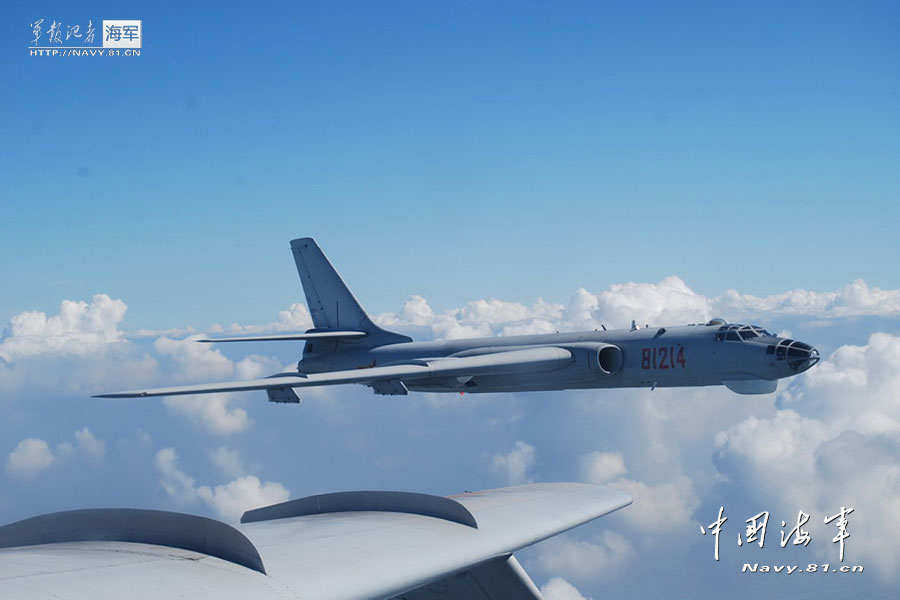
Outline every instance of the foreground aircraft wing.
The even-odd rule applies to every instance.
[[[203,517],[168,512],[126,509],[93,509],[45,515],[0,527],[0,597],[27,600],[49,598],[96,599],[128,597],[138,599],[167,597],[289,599],[401,598],[411,600],[435,598],[484,600],[506,598],[541,598],[540,592],[511,553],[632,503],[629,495],[609,487],[572,483],[536,484],[471,493],[449,498],[404,492],[349,492],[314,496],[248,512],[237,528]]]
[[[282,374],[263,379],[245,381],[181,386],[98,394],[93,397],[123,398],[181,395],[306,387],[355,383],[365,384],[396,380],[407,381],[440,377],[458,377],[488,374],[507,374],[557,369],[570,364],[573,359],[570,351],[557,347],[547,346],[472,356],[439,358],[386,366],[367,367],[350,370],[305,374]]]

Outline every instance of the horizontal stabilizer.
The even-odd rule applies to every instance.
[[[198,342],[205,343],[232,342],[247,342],[270,341],[331,339],[346,338],[358,338],[366,336],[367,332],[347,330],[345,331],[333,330],[325,330],[321,331],[310,331],[300,334],[285,334],[258,336],[249,336],[225,338],[212,338],[195,340]]]
[[[255,380],[170,387],[99,394],[93,397],[114,398],[127,398],[184,395],[307,387],[353,383],[370,384],[395,380],[399,382],[428,379],[434,377],[511,374],[526,372],[530,373],[555,370],[571,364],[573,355],[566,349],[553,346],[531,348],[456,358],[452,357],[418,361],[411,363],[308,374],[281,374],[267,378]]]

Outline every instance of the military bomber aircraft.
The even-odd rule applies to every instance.
[[[307,342],[297,369],[256,380],[170,387],[99,394],[95,397],[141,397],[265,390],[271,402],[300,403],[296,388],[354,383],[369,386],[378,395],[405,395],[410,391],[468,393],[510,392],[629,387],[643,388],[723,385],[739,394],[762,394],[775,392],[778,379],[800,374],[820,361],[819,352],[809,344],[776,336],[756,325],[732,324],[718,318],[700,324],[638,328],[633,321],[630,329],[414,342],[410,337],[383,329],[371,320],[314,240],[302,237],[290,243],[314,327],[304,333],[197,340],[208,343],[296,340]]]

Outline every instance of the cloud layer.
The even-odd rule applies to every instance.
[[[617,486],[635,497],[633,506],[539,547],[529,566],[544,578],[547,597],[580,598],[640,573],[641,565],[672,563],[671,581],[690,569],[724,578],[704,562],[710,553],[703,538],[702,559],[689,558],[680,539],[695,537],[698,523],[709,523],[711,504],[734,511],[728,526],[740,526],[745,505],[792,515],[799,509],[820,515],[853,505],[847,554],[886,581],[895,582],[900,553],[894,543],[900,532],[888,515],[900,514],[900,404],[900,337],[882,331],[846,344],[845,333],[859,330],[853,319],[866,316],[899,318],[898,291],[876,289],[859,280],[835,292],[793,291],[761,298],[729,290],[716,298],[699,295],[678,277],[669,277],[657,283],[622,283],[598,292],[578,289],[567,304],[481,299],[449,311],[435,312],[424,297],[412,296],[398,312],[377,316],[382,325],[412,333],[419,339],[503,335],[628,326],[633,318],[640,324],[700,322],[714,316],[767,323],[781,315],[790,326],[817,319],[829,319],[834,351],[810,372],[786,382],[775,397],[743,398],[719,389],[595,392],[477,397],[418,395],[373,403],[369,394],[355,387],[308,394],[302,408],[273,414],[259,394],[181,397],[130,405],[84,405],[119,416],[79,422],[89,426],[54,434],[43,419],[48,406],[64,406],[76,415],[86,394],[133,387],[263,377],[296,360],[296,345],[277,358],[250,353],[252,346],[217,347],[196,343],[192,327],[140,339],[123,330],[125,303],[100,294],[88,302],[63,302],[58,315],[28,312],[13,317],[0,340],[0,391],[15,420],[7,423],[6,487],[41,485],[63,473],[66,464],[140,482],[148,463],[158,495],[179,506],[192,506],[232,521],[248,508],[288,499],[287,488],[314,488],[383,487],[451,491],[468,487],[473,476],[484,487],[533,481],[574,479]],[[310,327],[305,307],[297,303],[262,325],[232,325],[218,329],[230,332],[296,331]],[[142,428],[136,443],[114,438],[124,419],[127,432]],[[127,473],[112,472],[121,453],[134,453]],[[284,485],[255,476],[256,464],[265,464]],[[311,449],[328,446],[329,460],[308,459]],[[199,462],[183,468],[176,447]],[[832,560],[830,543],[814,551]],[[142,420],[160,406],[157,422]],[[272,460],[274,456],[303,456],[304,460]],[[451,454],[445,470],[433,466]]]
[[[246,510],[286,501],[290,496],[288,490],[278,482],[262,482],[254,475],[242,475],[225,484],[213,486],[196,485],[194,478],[188,475],[180,468],[178,454],[174,448],[168,447],[158,451],[155,456],[155,465],[160,477],[160,484],[171,498],[182,504],[190,504],[201,502],[212,508],[219,517],[228,521],[236,522]]]
[[[567,305],[550,303],[540,299],[531,305],[495,299],[471,301],[464,306],[439,313],[432,309],[425,298],[416,295],[411,297],[398,313],[384,313],[375,317],[381,326],[400,328],[426,328],[434,339],[450,339],[479,336],[533,334],[596,329],[601,327],[626,328],[634,320],[640,326],[647,324],[680,324],[692,322],[704,322],[715,316],[722,316],[731,320],[755,319],[761,316],[789,315],[823,319],[827,318],[873,316],[890,317],[900,315],[900,290],[883,290],[858,280],[835,292],[819,292],[798,290],[762,297],[728,290],[718,297],[708,297],[696,292],[677,276],[670,276],[657,283],[625,283],[612,285],[606,290],[594,293],[582,288],[575,292]]]
[[[883,577],[897,578],[895,566],[900,562],[900,547],[890,541],[900,536],[900,522],[892,516],[900,514],[900,389],[900,337],[875,332],[865,346],[844,346],[835,351],[819,368],[810,371],[801,385],[796,385],[780,399],[785,406],[769,418],[750,417],[716,435],[716,460],[722,475],[739,480],[763,498],[775,499],[782,514],[795,514],[798,510],[817,515],[833,514],[842,505],[856,508],[855,518],[851,519],[851,531],[858,541],[853,548],[854,559],[873,565]]]
[[[9,455],[6,462],[6,469],[15,476],[33,476],[52,465],[57,458],[52,454],[46,441],[38,438],[28,438],[21,441]]]
[[[507,485],[515,485],[532,482],[531,472],[535,463],[535,451],[534,447],[522,441],[516,441],[514,448],[508,453],[497,453],[492,456],[490,462],[490,469]]]
[[[55,464],[71,459],[81,459],[90,464],[97,466],[102,465],[106,451],[106,442],[96,437],[88,428],[86,427],[74,432],[74,444],[68,441],[61,442],[54,453],[47,442],[40,438],[27,438],[20,441],[7,457],[6,468],[9,473],[18,477],[32,478]]]
[[[95,294],[90,302],[65,300],[61,303],[59,313],[49,317],[41,311],[29,311],[13,316],[0,343],[0,359],[9,362],[28,357],[47,354],[62,355],[83,355],[101,351],[107,346],[121,341],[124,335],[118,328],[128,308],[122,300],[114,300],[104,294]]]

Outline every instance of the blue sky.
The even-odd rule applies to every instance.
[[[173,313],[200,323],[261,318],[299,296],[284,249],[288,239],[313,234],[340,264],[374,313],[394,308],[411,293],[421,293],[444,308],[478,296],[565,300],[576,286],[600,287],[630,279],[656,281],[675,272],[709,295],[738,284],[722,273],[739,273],[744,292],[771,293],[795,287],[830,290],[859,277],[882,287],[898,286],[892,237],[897,208],[898,71],[897,8],[893,3],[757,5],[751,10],[725,5],[478,4],[270,4],[254,18],[232,5],[114,5],[121,14],[140,13],[148,33],[142,56],[123,60],[53,60],[27,56],[28,26],[37,17],[72,22],[103,19],[108,4],[45,4],[6,8],[4,40],[0,170],[5,217],[0,276],[17,282],[1,317],[38,305],[48,310],[66,293],[85,296],[99,289],[133,298],[129,324],[162,328]]]
[[[0,426],[0,521],[82,505],[128,504],[227,516],[228,488],[210,504],[194,487],[172,495],[159,483],[174,473],[163,449],[175,448],[181,471],[213,490],[245,476],[282,486],[294,496],[338,489],[382,487],[448,493],[527,480],[587,479],[593,451],[622,467],[606,474],[645,495],[644,507],[667,494],[680,500],[671,522],[652,531],[623,515],[610,522],[630,553],[599,524],[575,535],[597,568],[560,570],[546,549],[523,559],[540,586],[555,574],[575,583],[586,597],[608,590],[641,594],[707,591],[744,582],[707,560],[708,540],[693,534],[723,501],[738,514],[750,505],[795,510],[802,499],[825,510],[843,488],[832,468],[837,450],[900,459],[899,416],[888,401],[900,395],[891,348],[900,347],[900,252],[895,229],[900,216],[900,44],[897,3],[456,3],[268,3],[251,11],[237,3],[58,3],[4,6],[0,23],[0,282],[0,396],[6,416]],[[269,406],[253,393],[207,405],[87,401],[89,393],[146,384],[226,379],[294,363],[299,347],[271,344],[195,352],[183,336],[214,326],[277,330],[303,325],[300,288],[288,249],[290,238],[315,236],[369,312],[418,337],[628,324],[631,319],[677,323],[716,316],[753,321],[815,343],[830,359],[774,396],[749,401],[720,390],[511,395],[467,401],[442,398],[374,399],[365,388],[312,393],[301,408]],[[142,56],[52,59],[28,56],[31,23],[40,18],[80,24],[112,17],[143,20]],[[900,560],[873,540],[860,556],[872,566],[862,588],[816,582],[816,597],[859,592],[887,595],[897,581],[884,575]],[[775,436],[817,492],[806,499],[780,470],[772,475],[750,433]],[[878,461],[871,460],[859,515],[892,510],[872,499],[893,495]],[[31,472],[10,470],[8,457],[28,438],[45,442],[36,452]],[[670,560],[656,577],[641,579],[641,568]],[[44,312],[46,320],[22,326],[26,311]],[[839,398],[867,408],[856,416]],[[496,465],[522,465],[521,477]]]

